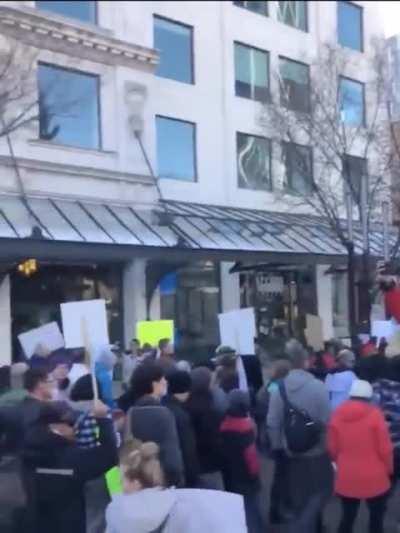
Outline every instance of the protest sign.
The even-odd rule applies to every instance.
[[[306,317],[306,328],[304,332],[307,340],[308,345],[312,347],[314,350],[319,351],[324,348],[323,327],[322,319],[318,316],[307,314]]]
[[[55,321],[37,328],[33,329],[17,336],[27,358],[31,358],[37,351],[38,347],[40,347],[40,351],[48,354],[65,346],[64,339],[57,323]]]
[[[225,313],[219,314],[219,324],[221,344],[230,346],[235,349],[238,354],[243,355],[255,354],[254,340],[257,335],[255,319],[254,308],[246,308],[244,309],[230,311]]]
[[[399,327],[396,323],[390,320],[377,320],[373,322],[372,321],[371,334],[373,337],[377,337],[378,343],[384,337],[388,342],[391,337],[395,334]]]
[[[136,336],[139,341],[141,345],[147,343],[154,347],[157,347],[160,340],[165,338],[170,339],[173,344],[174,340],[174,322],[171,320],[156,320],[154,321],[141,321],[137,322],[136,331]]]
[[[109,345],[110,343],[109,339],[107,318],[105,300],[89,300],[76,302],[72,302],[61,304],[62,325],[65,339],[65,344],[67,348],[77,348]],[[84,320],[86,331],[82,326]]]

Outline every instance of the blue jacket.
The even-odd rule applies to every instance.
[[[100,390],[99,393],[102,400],[106,405],[112,409],[116,408],[116,404],[113,396],[112,377],[110,371],[107,366],[100,362],[96,362],[95,367],[95,374],[100,386]]]
[[[342,403],[349,399],[351,386],[356,378],[355,374],[352,370],[346,369],[339,369],[333,371],[326,376],[325,383],[328,391],[330,404],[332,411],[336,410]]]

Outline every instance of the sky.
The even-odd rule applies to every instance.
[[[400,1],[383,1],[379,2],[381,11],[381,15],[383,18],[385,30],[386,38],[396,34],[400,33]]]

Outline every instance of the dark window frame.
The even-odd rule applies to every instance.
[[[268,1],[266,0],[265,0],[266,8],[266,13],[261,13],[257,11],[252,10],[245,6],[239,5],[234,1],[232,3],[234,6],[240,9],[244,9],[247,11],[261,16],[268,17],[270,16],[269,9]]]
[[[235,60],[235,46],[238,45],[251,49],[264,53],[267,57],[267,72],[268,86],[267,88],[268,92],[266,100],[260,100],[236,94],[236,87],[234,91],[235,93],[235,97],[242,98],[256,102],[266,103],[271,102],[271,80],[270,75],[271,67],[270,63],[271,55],[269,51],[260,48],[246,43],[241,41],[234,40],[233,53]],[[234,81],[236,86],[236,66],[234,60]]]
[[[102,115],[101,96],[101,76],[98,74],[85,71],[79,69],[62,66],[44,61],[37,61],[37,84],[38,96],[39,94],[39,67],[43,66],[71,73],[94,78],[96,79],[96,90],[97,96],[96,101],[98,128],[98,148],[93,148],[81,147],[77,145],[72,145],[58,142],[53,144],[58,144],[61,146],[66,146],[85,150],[102,151],[103,149]],[[39,140],[45,140],[40,137],[40,127],[39,130]],[[39,114],[40,112],[40,106],[39,108]]]
[[[272,157],[273,143],[271,138],[266,137],[237,130],[235,135],[236,147],[236,157],[237,179],[237,189],[244,190],[256,192],[272,192],[274,189],[274,182],[272,172]],[[252,137],[263,140],[268,142],[269,148],[269,185],[268,189],[253,189],[240,186],[239,172],[238,161],[238,141],[239,135],[243,135],[247,137]]]
[[[368,165],[369,160],[368,158],[345,153],[342,157],[342,178],[344,182],[343,184],[344,192],[344,198],[347,192],[347,188],[349,184],[344,176],[344,171],[346,163],[346,160],[356,160],[361,162],[364,167],[365,171],[364,175],[367,181],[366,185],[367,189],[367,196],[370,192],[370,185]],[[360,195],[359,202],[361,205],[361,193],[362,191],[361,182],[363,175],[362,173],[360,179],[360,184],[359,182],[360,187],[358,192],[354,187],[350,192],[354,202],[355,193],[358,193]],[[351,175],[347,177],[351,179]],[[349,170],[351,171],[351,167]]]
[[[296,30],[301,31],[305,33],[310,33],[309,28],[309,15],[308,4],[308,0],[304,0],[305,12],[305,29],[300,28],[296,26],[291,25],[285,22],[279,18],[279,10],[280,12],[279,2],[277,2],[277,21],[287,26]]]
[[[155,23],[155,19],[157,19],[186,28],[190,30],[190,52],[191,74],[191,81],[189,82],[174,79],[156,75],[157,78],[161,78],[166,79],[179,83],[183,83],[187,85],[196,85],[195,60],[194,35],[195,27],[189,24],[167,17],[158,14],[153,12],[152,16],[153,18],[153,47],[154,45]]]
[[[348,0],[337,0],[337,22],[336,27],[337,42],[341,47],[346,48],[352,50],[356,52],[363,53],[365,52],[364,39],[365,35],[364,34],[364,7]],[[355,8],[359,9],[360,17],[360,49],[355,49],[342,44],[339,39],[339,12],[341,3],[350,5]]]
[[[173,121],[182,123],[189,124],[193,127],[193,159],[194,175],[193,180],[184,180],[179,178],[169,177],[162,177],[158,172],[158,178],[163,179],[172,180],[185,183],[199,183],[198,170],[197,145],[197,123],[185,119],[181,119],[166,115],[160,114],[156,114],[155,117],[157,123],[157,118],[161,118]]]
[[[75,17],[72,17],[67,15],[63,15],[53,11],[45,9],[43,9],[37,6],[37,1],[35,1],[35,8],[39,11],[45,11],[45,12],[54,14],[54,15],[67,18],[71,20],[77,21],[83,24],[87,24],[97,26],[99,26],[99,11],[98,0],[90,0],[93,2],[94,6],[94,21],[92,22],[83,21]]]
[[[282,60],[298,64],[307,68],[307,84],[308,90],[307,94],[308,96],[307,111],[301,111],[294,109],[290,107],[288,109],[295,112],[306,113],[311,113],[311,66],[308,64],[301,61],[292,59],[286,56],[278,55],[278,63]],[[283,105],[282,101],[282,93],[280,93],[280,104]],[[280,91],[282,90],[280,87]]]
[[[309,154],[310,170],[310,175],[311,179],[310,184],[310,190],[305,194],[310,195],[314,194],[312,185],[314,181],[314,154],[313,147],[309,145],[305,145],[297,143],[290,141],[282,141],[281,144],[282,156],[285,151],[287,146],[293,146],[307,149]],[[287,182],[284,187],[285,192],[294,196],[306,196],[297,191],[290,186],[289,181],[293,182],[292,171],[292,164],[290,164],[290,175],[289,175],[286,160],[285,163],[285,171]]]
[[[366,117],[366,104],[365,83],[343,75],[339,75],[339,95],[340,93],[340,88],[341,80],[345,80],[361,85],[362,89],[362,104],[363,108],[362,113],[362,121],[360,125],[355,125],[349,124],[350,127],[366,127],[367,122]]]

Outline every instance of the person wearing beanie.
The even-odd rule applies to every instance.
[[[243,495],[249,533],[262,533],[265,529],[261,515],[258,501],[260,488],[260,463],[256,446],[256,425],[250,417],[250,398],[247,392],[236,389],[228,393],[228,410],[220,428],[224,461],[223,471],[226,491]]]
[[[383,533],[383,526],[387,500],[391,484],[390,478],[393,472],[393,448],[387,426],[382,412],[372,404],[373,390],[369,382],[362,380],[354,380],[350,392],[350,399],[344,402],[333,414],[328,429],[328,447],[330,455],[337,468],[335,487],[336,494],[340,497],[342,505],[342,516],[338,533],[351,533],[357,516],[361,500],[366,500],[370,515],[369,528],[369,533]]]
[[[190,394],[192,380],[190,374],[183,370],[174,370],[167,376],[168,386],[168,394],[163,398],[162,402],[172,413],[175,419],[180,447],[181,449],[184,468],[185,486],[189,488],[193,488],[197,486],[200,471],[199,460],[197,452],[196,441],[194,430],[190,416],[185,407]]]
[[[356,378],[356,376],[353,369],[356,361],[354,353],[348,349],[343,349],[336,355],[336,367],[331,370],[326,377],[325,382],[328,391],[331,408],[333,411],[349,398],[351,386]]]

